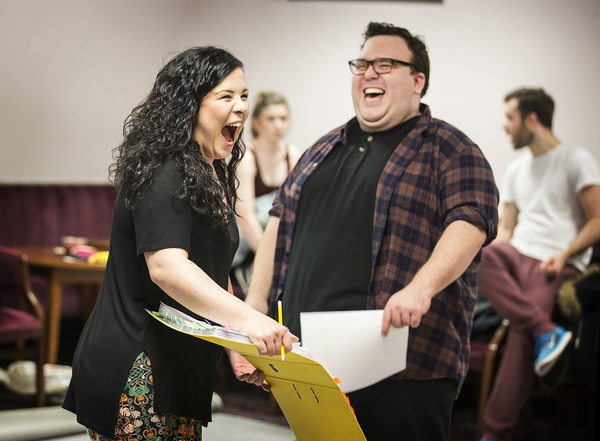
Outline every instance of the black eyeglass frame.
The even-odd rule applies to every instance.
[[[391,72],[394,63],[396,63],[404,66],[411,67],[416,70],[418,70],[415,64],[399,60],[388,58],[378,58],[373,60],[359,59],[351,60],[348,62],[352,75],[364,75],[368,70],[370,64],[374,71],[378,74],[383,74]],[[387,61],[391,62],[391,66],[389,71],[379,72],[375,67],[375,63],[381,61]],[[367,64],[365,72],[361,73],[355,73],[354,71],[356,68],[356,61],[366,62]]]

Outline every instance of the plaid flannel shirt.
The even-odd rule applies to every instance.
[[[487,232],[486,245],[496,237],[498,193],[490,166],[478,147],[460,131],[445,122],[432,118],[428,106],[421,104],[421,115],[415,127],[397,147],[387,163],[379,180],[377,189],[372,248],[372,276],[368,297],[367,309],[383,309],[390,296],[405,287],[429,258],[444,229],[453,221],[462,220],[483,228]],[[459,391],[468,370],[470,350],[469,341],[477,288],[477,270],[481,253],[478,254],[463,275],[433,298],[430,309],[423,317],[419,327],[410,329],[406,369],[392,378],[420,380],[440,378],[456,378]],[[280,218],[276,247],[271,298],[271,307],[276,303],[285,288],[286,277],[298,205],[303,185],[311,174],[337,143],[345,143],[346,132],[358,122],[355,117],[346,124],[332,131],[307,150],[281,187],[269,214]]]

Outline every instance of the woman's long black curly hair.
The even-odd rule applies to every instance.
[[[113,152],[114,163],[109,168],[110,179],[118,189],[127,181],[128,187],[125,204],[131,209],[152,182],[153,171],[167,160],[175,159],[182,167],[185,180],[175,196],[179,199],[189,198],[190,204],[196,212],[207,216],[211,227],[225,231],[235,215],[236,190],[239,183],[235,172],[245,152],[245,146],[240,135],[234,145],[229,161],[222,159],[213,162],[219,183],[213,177],[213,168],[202,156],[199,144],[191,137],[203,98],[237,68],[243,68],[243,63],[225,49],[211,46],[189,48],[169,61],[158,74],[151,92],[132,112],[125,120],[123,131],[124,140]]]

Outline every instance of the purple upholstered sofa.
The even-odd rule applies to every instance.
[[[15,295],[16,284],[18,280],[18,259],[9,247],[43,245],[51,246],[60,245],[62,236],[80,236],[98,239],[110,237],[110,224],[116,192],[112,185],[52,185],[38,184],[24,185],[0,184],[0,303],[10,307]],[[75,286],[66,286],[64,294],[62,316],[71,318],[81,316],[82,310],[82,297]],[[31,275],[32,288],[46,308],[47,302],[48,282],[40,276]]]

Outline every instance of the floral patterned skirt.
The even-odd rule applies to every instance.
[[[115,438],[108,438],[88,429],[88,433],[92,441],[202,441],[202,423],[198,419],[176,416],[170,413],[158,414],[154,412],[154,393],[151,363],[146,353],[142,352],[137,357],[129,373],[126,384],[120,399],[118,417],[115,428]]]

